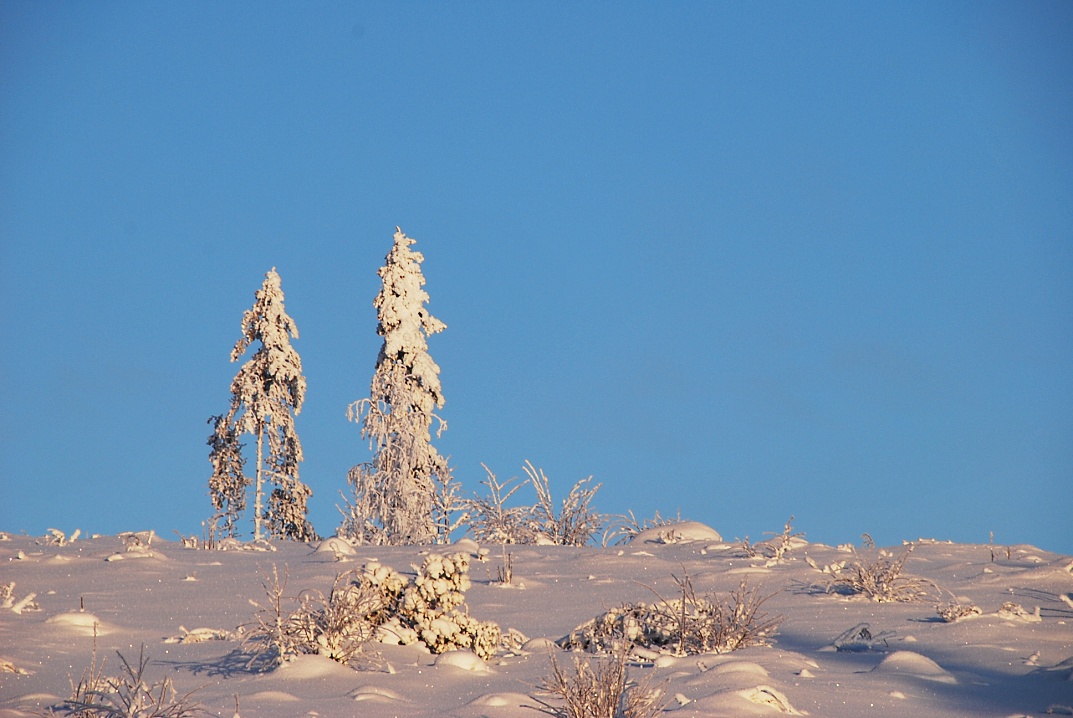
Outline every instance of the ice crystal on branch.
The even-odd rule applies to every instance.
[[[447,460],[432,446],[430,429],[434,418],[438,423],[437,437],[446,426],[433,412],[444,405],[437,365],[428,353],[426,337],[444,330],[446,325],[431,315],[425,306],[430,298],[423,288],[425,281],[421,270],[422,254],[411,249],[415,241],[396,228],[394,243],[378,273],[383,284],[373,303],[378,313],[378,332],[384,339],[372,378],[369,397],[349,406],[349,419],[362,423],[362,434],[374,452],[373,461],[352,467],[347,479],[353,488],[353,503],[348,503],[340,533],[363,542],[383,544],[423,544],[446,541],[453,527],[452,514],[457,508],[456,489]]]

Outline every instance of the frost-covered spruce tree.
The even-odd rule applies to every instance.
[[[340,533],[363,542],[383,544],[424,544],[446,541],[451,529],[450,514],[453,509],[454,484],[448,463],[431,444],[430,428],[434,418],[438,421],[437,437],[447,425],[433,413],[444,404],[437,365],[428,354],[426,337],[441,331],[447,326],[427,312],[428,295],[422,287],[426,283],[420,267],[424,256],[411,248],[415,241],[396,228],[394,243],[379,274],[383,285],[373,303],[378,313],[378,333],[384,338],[371,383],[370,397],[350,405],[349,419],[362,422],[362,437],[368,439],[374,454],[372,461],[354,466],[347,477],[353,489],[353,503],[348,505]]]
[[[245,461],[242,451],[242,444],[238,441],[239,434],[234,425],[226,420],[224,415],[215,415],[208,420],[213,426],[213,432],[209,437],[207,443],[210,447],[209,459],[214,471],[209,481],[209,490],[211,499],[216,512],[212,519],[213,536],[218,532],[224,537],[236,537],[237,523],[246,507],[246,492],[251,480],[243,474]]]
[[[256,470],[254,484],[254,539],[261,540],[265,521],[272,536],[297,540],[310,540],[317,537],[307,518],[307,501],[313,492],[298,479],[298,465],[303,459],[302,448],[294,426],[294,417],[300,412],[306,388],[300,357],[290,344],[290,337],[299,338],[295,321],[285,311],[280,277],[274,268],[266,274],[262,288],[256,292],[254,306],[245,312],[242,321],[242,335],[231,352],[231,362],[237,361],[256,340],[261,346],[241,367],[231,385],[232,403],[226,421],[240,432],[252,434],[256,439]],[[266,480],[276,485],[265,507],[264,496]]]

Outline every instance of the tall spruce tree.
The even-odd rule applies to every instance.
[[[285,311],[280,277],[274,268],[266,274],[262,288],[256,292],[254,306],[245,312],[242,321],[242,335],[231,352],[231,361],[236,362],[253,342],[260,342],[260,347],[241,367],[231,385],[232,401],[226,424],[239,433],[250,433],[256,438],[256,470],[254,480],[254,539],[261,540],[265,522],[272,536],[297,540],[310,540],[317,537],[307,518],[307,501],[313,492],[298,479],[298,465],[303,459],[302,448],[294,426],[294,417],[300,413],[306,389],[300,357],[290,344],[290,337],[299,338],[295,322]],[[266,480],[276,485],[265,507],[264,496]]]
[[[437,437],[447,425],[433,413],[444,404],[437,365],[428,354],[426,337],[446,329],[446,325],[431,315],[424,306],[429,300],[421,267],[424,255],[410,248],[416,242],[396,227],[393,246],[378,272],[383,286],[373,302],[378,314],[378,332],[384,339],[377,360],[368,398],[350,405],[348,418],[362,423],[362,437],[368,439],[374,454],[372,461],[354,466],[347,477],[353,489],[353,503],[348,503],[340,533],[363,542],[383,544],[424,544],[446,541],[452,527],[449,514],[453,509],[454,483],[447,460],[431,444],[430,428],[434,418],[439,422]]]

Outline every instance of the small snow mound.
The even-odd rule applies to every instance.
[[[273,690],[265,690],[242,697],[244,701],[253,701],[282,702],[295,702],[301,700],[296,696],[288,692]]]
[[[1072,656],[1052,666],[1047,666],[1035,669],[1034,673],[1061,680],[1069,681],[1073,681],[1073,656]]]
[[[654,527],[639,532],[630,539],[630,543],[658,543],[669,544],[691,542],[722,542],[722,536],[712,528],[702,523],[694,521],[685,521],[677,523]]]
[[[768,676],[768,671],[762,666],[754,662],[742,660],[734,660],[719,664],[710,669],[711,675],[724,675],[734,673],[744,673],[753,674],[762,677]]]
[[[521,693],[509,692],[502,692],[498,693],[492,693],[483,695],[471,701],[469,705],[488,708],[499,707],[521,707],[529,705],[533,703],[533,699],[526,695]]]
[[[537,652],[558,651],[560,648],[553,639],[545,637],[535,637],[524,642],[521,646],[522,650],[530,653]]]
[[[435,666],[448,666],[474,673],[490,673],[493,671],[486,665],[485,661],[472,652],[467,650],[451,650],[438,655],[435,661]]]
[[[957,681],[952,675],[932,660],[921,654],[910,651],[896,651],[883,659],[873,671],[910,675],[934,681],[953,684]]]
[[[111,631],[95,614],[85,612],[73,611],[55,615],[46,619],[46,623],[69,629],[74,633],[81,635],[103,635]]]
[[[665,654],[661,654],[657,657],[656,657],[653,663],[656,668],[669,668],[677,666],[682,662],[681,658],[671,655]]]
[[[381,703],[404,702],[408,700],[393,690],[377,686],[362,686],[350,694],[354,701],[369,701]]]
[[[738,567],[729,569],[725,572],[729,575],[745,575],[768,574],[772,572],[771,568],[760,566],[750,566],[746,567]]]
[[[738,695],[755,704],[776,709],[778,712],[790,715],[802,715],[790,703],[786,696],[780,691],[768,685],[760,685],[749,689],[738,691]]]
[[[468,538],[462,538],[453,544],[452,548],[458,551],[470,554],[472,556],[477,556],[480,552],[480,547],[475,540]]]
[[[151,550],[134,550],[136,551],[119,552],[111,554],[104,559],[107,562],[113,562],[125,560],[140,559],[149,559],[147,558],[162,560],[166,559],[166,556],[157,551]]]
[[[274,675],[283,678],[301,680],[326,677],[334,675],[339,676],[352,677],[353,671],[328,657],[317,655],[301,655],[290,661],[281,665],[279,669]]]
[[[330,553],[337,556],[350,556],[356,553],[354,548],[349,542],[342,538],[338,537],[332,537],[320,542],[314,553]]]

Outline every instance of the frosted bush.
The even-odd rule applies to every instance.
[[[472,585],[468,576],[469,558],[464,552],[447,556],[430,554],[419,569],[415,581],[404,589],[399,605],[397,616],[402,627],[412,629],[432,653],[441,653],[449,650],[468,649],[485,659],[492,657],[499,646],[501,631],[496,623],[476,621],[465,611],[464,594]]]

